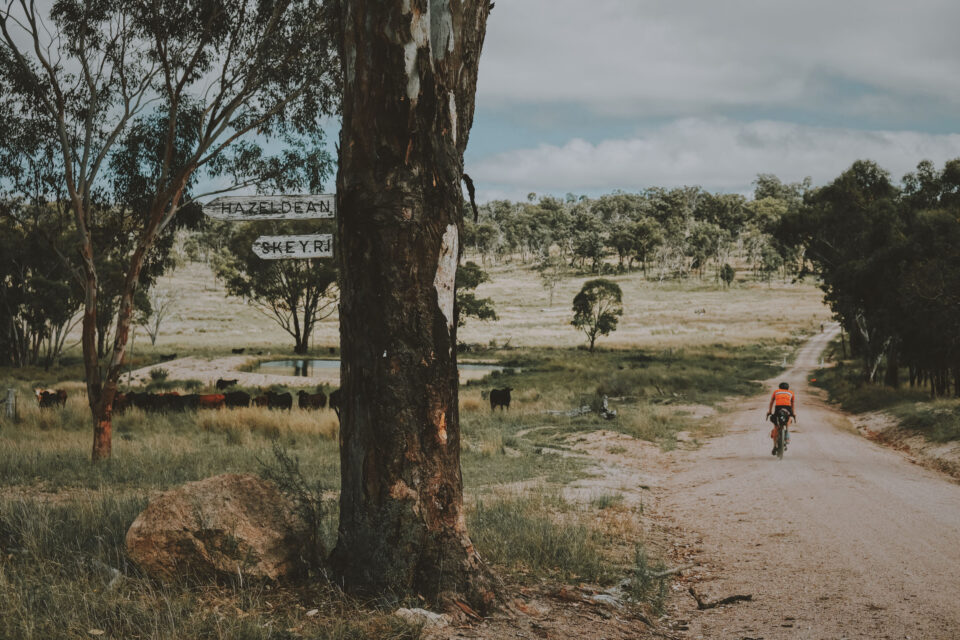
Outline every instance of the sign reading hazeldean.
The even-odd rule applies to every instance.
[[[255,254],[262,259],[296,259],[333,258],[333,234],[308,235],[262,236],[258,237],[252,247]]]
[[[204,205],[203,210],[205,215],[222,220],[236,222],[263,220],[296,220],[334,218],[336,211],[336,194],[331,194],[312,195],[242,196],[226,196],[218,198]],[[262,259],[308,259],[333,257],[333,234],[315,234],[311,235],[259,236],[252,247],[254,253]]]
[[[217,198],[203,206],[204,214],[217,219],[229,221],[284,220],[334,218],[336,211],[336,194],[315,195],[240,196],[228,196]]]

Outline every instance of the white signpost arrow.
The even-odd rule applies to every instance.
[[[256,240],[252,248],[254,253],[262,259],[296,259],[333,258],[333,234],[308,235],[260,236]]]
[[[283,220],[332,218],[336,215],[336,194],[321,194],[315,195],[238,196],[226,196],[218,198],[204,205],[203,212],[207,216],[226,221]]]

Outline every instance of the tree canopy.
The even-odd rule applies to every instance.
[[[884,382],[896,386],[901,363],[909,366],[912,384],[925,380],[934,396],[949,393],[952,374],[954,393],[960,394],[960,313],[960,242],[960,160],[951,160],[939,171],[931,162],[921,162],[915,172],[905,175],[898,187],[887,172],[871,161],[858,161],[828,185],[807,194],[804,206],[781,218],[777,235],[784,242],[801,244],[810,263],[820,277],[827,302],[851,336],[851,343],[863,362],[863,380],[879,382],[881,369],[885,362]]]
[[[619,318],[623,313],[621,288],[613,281],[601,278],[587,281],[573,300],[574,319],[570,323],[585,333],[589,341],[589,350],[593,352],[596,339],[601,335],[607,335],[616,330]]]

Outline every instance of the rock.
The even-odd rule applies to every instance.
[[[602,594],[596,594],[589,596],[589,600],[593,602],[617,609],[623,609],[624,607],[623,603],[617,598],[609,594],[604,593]]]
[[[433,612],[420,608],[415,608],[411,609],[405,608],[401,608],[394,612],[394,615],[401,618],[411,624],[415,625],[419,624],[426,628],[435,628],[448,626],[450,623],[450,617],[445,614],[441,614]]]
[[[257,578],[275,580],[289,576],[300,568],[299,549],[304,532],[304,525],[294,514],[290,502],[272,485],[253,475],[225,474],[186,484],[164,493],[150,503],[132,524],[126,535],[126,544],[130,558],[150,576],[162,580],[178,578],[213,580]]]

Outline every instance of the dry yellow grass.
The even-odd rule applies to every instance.
[[[810,281],[802,283],[738,281],[727,291],[710,278],[663,282],[648,281],[638,272],[611,278],[623,288],[624,315],[616,332],[597,341],[601,347],[659,347],[692,346],[717,343],[742,344],[788,337],[796,331],[811,331],[830,318],[830,312],[822,301],[822,292]],[[274,321],[237,298],[228,297],[207,266],[193,262],[160,279],[156,287],[176,292],[177,303],[172,317],[162,325],[155,351],[178,352],[181,356],[193,349],[224,350],[234,347],[269,350],[293,344],[291,339]],[[570,348],[586,343],[583,335],[570,325],[572,300],[585,281],[595,276],[569,277],[555,289],[553,306],[536,273],[528,266],[506,263],[487,267],[492,279],[478,288],[477,295],[493,298],[499,320],[490,323],[470,319],[459,331],[459,341],[486,344],[495,341],[499,345]],[[317,324],[311,344],[320,348],[339,345],[339,326],[335,315]],[[144,330],[137,331],[136,350],[151,349]]]
[[[256,407],[229,409],[210,411],[201,411],[197,416],[197,425],[201,430],[219,433],[225,433],[233,437],[241,437],[245,433],[257,433],[270,438],[276,438],[282,435],[300,435],[317,436],[329,439],[336,439],[339,428],[339,423],[335,413],[327,410],[309,411],[294,409],[290,411],[279,411]]]
[[[830,312],[822,301],[822,292],[811,282],[793,284],[777,280],[768,284],[749,281],[736,282],[728,291],[709,279],[659,283],[645,280],[640,272],[610,278],[619,284],[623,291],[624,314],[615,333],[597,340],[600,347],[675,347],[716,344],[750,344],[765,340],[778,340],[800,331],[811,331],[830,318]],[[508,341],[511,346],[575,347],[585,343],[584,335],[570,325],[572,299],[589,277],[567,278],[556,288],[552,307],[536,273],[531,269],[514,265],[490,267],[491,281],[480,285],[477,295],[493,298],[499,318],[495,323],[469,320],[458,336],[461,341],[485,344],[494,339],[501,346]]]

